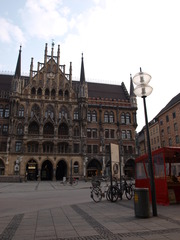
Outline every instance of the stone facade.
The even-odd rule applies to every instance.
[[[109,173],[109,164],[110,160],[109,151],[109,144],[114,143],[118,144],[120,148],[120,156],[124,174],[133,175],[135,154],[135,130],[137,126],[136,119],[136,114],[137,106],[134,94],[128,94],[124,83],[118,86],[105,84],[93,83],[87,83],[85,79],[84,64],[83,55],[81,61],[81,68],[80,81],[72,81],[72,63],[70,63],[69,70],[67,74],[65,66],[60,64],[60,46],[58,46],[56,57],[54,54],[54,46],[52,43],[51,54],[48,56],[48,47],[46,43],[44,55],[44,63],[38,63],[37,71],[33,69],[33,58],[31,59],[30,72],[29,78],[21,76],[21,50],[20,48],[15,75],[11,76],[0,75],[1,96],[0,97],[0,176],[13,177],[18,176],[22,179],[29,180],[62,180],[63,178],[72,176],[80,179]]]

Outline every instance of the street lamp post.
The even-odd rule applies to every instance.
[[[135,89],[134,90],[135,95],[143,98],[144,108],[145,119],[146,127],[147,143],[149,160],[150,176],[151,188],[152,204],[152,208],[153,216],[157,216],[156,195],[155,184],[154,178],[154,174],[152,161],[152,157],[150,141],[149,132],[148,120],[146,104],[146,97],[149,96],[152,92],[153,88],[147,84],[150,82],[151,78],[152,77],[148,74],[143,72],[142,71],[140,67],[140,72],[136,74],[133,78],[133,82],[137,85]]]

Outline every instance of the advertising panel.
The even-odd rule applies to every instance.
[[[110,142],[110,147],[111,161],[112,177],[112,178],[114,177],[118,179],[120,179],[120,169],[119,154],[119,145],[111,143]]]

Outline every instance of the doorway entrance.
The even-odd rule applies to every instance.
[[[57,165],[56,172],[56,180],[63,180],[63,177],[67,177],[67,165],[65,161],[64,160],[60,160]]]
[[[102,168],[101,164],[98,160],[94,159],[90,161],[87,166],[87,177],[100,176],[102,175]]]
[[[43,162],[41,170],[41,180],[44,181],[42,180],[47,181],[51,181],[53,178],[53,168],[52,163],[48,160],[47,160]]]
[[[25,180],[33,181],[37,180],[38,174],[38,166],[36,161],[32,159],[33,160],[28,161],[27,165],[26,166],[26,177],[27,179]]]

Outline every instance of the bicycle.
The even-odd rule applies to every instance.
[[[92,187],[90,187],[91,191],[91,197],[96,203],[101,201],[102,199],[102,198],[106,197],[107,200],[110,201],[114,202],[117,201],[118,197],[117,191],[116,187],[112,186],[109,185],[107,181],[106,180],[106,184],[103,186],[101,186],[101,182],[98,180],[94,181],[92,181]]]
[[[123,179],[118,183],[117,179],[114,179],[114,185],[117,189],[118,195],[118,199],[119,197],[122,201],[122,197],[124,193],[126,197],[129,200],[131,200],[133,195],[133,189],[131,184],[128,184],[125,178],[121,178]]]
[[[121,186],[122,190],[120,191],[122,191],[122,195],[125,193],[126,198],[129,200],[131,200],[133,195],[133,192],[132,185],[128,184],[125,178],[123,178],[121,182]]]
[[[68,184],[68,185],[75,186],[78,184],[78,180],[75,178],[70,178],[69,180],[65,179],[63,179],[63,182],[62,182],[64,186]]]

